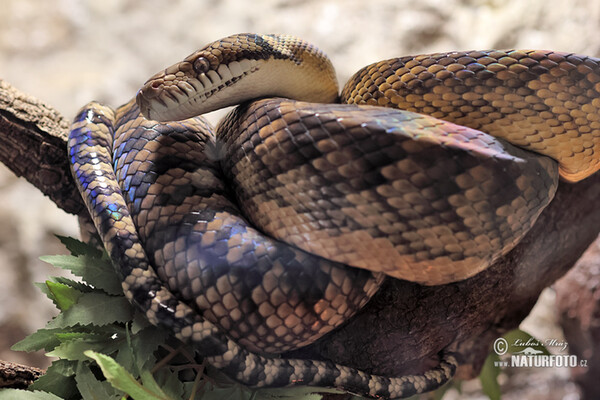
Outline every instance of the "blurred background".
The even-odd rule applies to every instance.
[[[317,0],[311,1],[271,0],[238,1],[228,0],[56,0],[51,2],[35,0],[3,0],[0,16],[0,77],[19,89],[46,102],[69,119],[88,101],[97,100],[116,106],[126,102],[149,76],[166,66],[178,61],[206,43],[234,33],[245,32],[294,34],[315,44],[331,56],[342,84],[360,67],[378,60],[403,55],[452,50],[526,48],[550,49],[600,56],[600,0],[375,0]],[[64,213],[26,182],[0,165],[0,359],[40,366],[49,364],[45,356],[14,353],[8,350],[12,344],[43,325],[53,313],[53,305],[32,286],[56,272],[37,259],[41,255],[65,252],[53,234],[77,236],[78,230],[75,217]],[[540,337],[554,337],[559,334],[553,324],[552,292],[548,291],[533,317],[527,321],[527,329]],[[563,369],[553,378],[539,377],[544,386],[538,398],[578,398],[564,387],[568,372]],[[535,398],[517,393],[514,398]],[[567,391],[557,393],[554,384]]]

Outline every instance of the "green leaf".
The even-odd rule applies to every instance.
[[[483,392],[488,396],[490,400],[500,400],[501,396],[501,392],[499,382],[498,384],[497,378],[500,372],[500,368],[495,363],[499,362],[499,357],[496,353],[492,352],[488,356],[485,361],[479,377],[482,387]]]
[[[283,399],[322,400],[322,394],[326,393],[331,394],[345,394],[345,392],[335,389],[315,387],[299,386],[295,386],[297,387],[283,388],[255,389],[253,399],[260,400]]]
[[[38,391],[31,391],[16,389],[0,389],[0,400],[64,400],[51,393]]]
[[[203,400],[208,400],[203,396],[198,396],[196,393],[198,392],[194,392],[194,396],[192,398],[192,391],[194,387],[195,382],[185,381],[187,382],[183,382],[184,392],[184,396],[181,397],[184,399],[194,399],[199,398]]]
[[[99,258],[87,255],[74,256],[60,255],[44,256],[39,258],[43,261],[49,263],[58,268],[70,270],[74,275],[79,276],[86,282],[95,287],[103,290],[112,295],[122,295],[121,283],[116,273],[114,268],[109,260],[103,257]]]
[[[54,297],[54,295],[49,289],[45,282],[37,282],[33,284],[35,286],[51,300],[54,304],[55,305],[57,305],[56,300]]]
[[[82,361],[87,359],[85,352],[89,350],[100,351],[110,354],[114,353],[119,347],[121,343],[121,340],[99,340],[97,341],[81,339],[76,339],[62,343],[51,351],[46,354],[47,356],[61,358],[61,359]]]
[[[82,293],[79,291],[71,287],[64,284],[51,281],[47,280],[45,283],[51,293],[52,293],[55,303],[60,310],[65,311],[69,309],[73,305],[77,302]]]
[[[202,387],[198,391],[198,397],[204,400],[218,400],[222,399],[249,400],[251,396],[245,395],[240,391],[240,386],[235,384],[224,386],[218,386],[214,385],[210,382],[206,381]],[[191,387],[190,385],[186,385],[186,389],[189,391]]]
[[[145,315],[136,309],[135,308],[134,313],[131,329],[131,333],[135,335],[136,334],[142,330],[150,326],[152,326]]]
[[[507,351],[511,354],[515,354],[521,352],[527,348],[531,348],[541,353],[538,354],[550,355],[551,354],[545,346],[537,339],[528,333],[519,329],[515,329],[506,333],[503,337],[507,341],[509,346]]]
[[[99,381],[86,364],[88,363],[78,362],[77,372],[75,378],[77,387],[84,400],[97,400],[118,399],[122,397],[124,393],[118,392],[108,381]]]
[[[113,387],[123,391],[136,400],[167,400],[168,398],[154,392],[143,386],[126,370],[110,357],[103,354],[92,351],[86,351],[85,355],[95,360],[102,370],[103,374]]]
[[[78,363],[73,361],[65,360],[54,360],[46,372],[51,371],[57,373],[64,376],[71,376],[75,374],[75,370]]]
[[[40,329],[14,345],[10,348],[15,351],[24,351],[29,352],[43,349],[49,351],[60,345],[63,342],[74,339],[100,340],[103,334],[106,340],[114,335],[123,336],[125,331],[120,327],[112,325],[108,325],[104,327],[97,327],[90,325],[85,326],[79,326],[63,328],[44,329]]]
[[[169,336],[167,332],[159,328],[150,325],[136,334],[130,334],[128,341],[123,341],[115,358],[118,363],[126,369],[136,372],[144,369],[144,367],[151,368],[156,362],[156,358],[154,354],[160,345],[164,344]]]
[[[51,277],[51,280],[54,282],[60,283],[71,287],[79,291],[84,293],[91,292],[95,290],[94,288],[82,282],[81,282],[71,279],[63,277]]]
[[[73,376],[66,376],[53,370],[48,370],[45,374],[39,377],[29,388],[31,390],[38,390],[52,393],[63,399],[73,398],[79,393],[75,385],[75,380]]]
[[[70,327],[78,325],[90,325],[101,326],[117,322],[125,323],[131,319],[132,315],[132,307],[125,297],[121,296],[109,296],[102,293],[93,292],[89,293],[82,293],[77,303],[61,313],[47,324],[47,328],[59,328]]]
[[[159,346],[165,343],[169,335],[166,331],[157,327],[151,325],[132,337],[131,341],[135,359],[138,367],[141,368],[151,360]]]
[[[18,342],[11,347],[11,350],[16,351],[23,351],[28,352],[37,351],[42,349],[49,351],[60,344],[60,340],[56,337],[56,333],[61,332],[61,329],[39,329],[39,330],[28,336],[24,339]]]
[[[39,259],[50,264],[55,267],[68,270],[73,271],[73,270],[80,271],[85,268],[85,256],[61,255],[48,255],[42,256]],[[81,275],[74,272],[75,275],[82,276]]]
[[[131,371],[134,370],[134,364],[135,366],[134,359],[133,350],[129,342],[123,339],[120,346],[117,350],[115,357],[115,361],[126,369]]]
[[[323,396],[321,394],[313,392],[311,393],[304,393],[296,396],[292,395],[288,395],[283,393],[278,395],[269,393],[270,392],[264,392],[260,391],[255,393],[257,394],[251,400],[280,400],[278,399],[285,400],[289,399],[300,400],[322,400]],[[338,393],[343,393],[341,392],[335,392]]]
[[[57,234],[56,236],[59,240],[69,251],[72,255],[76,256],[88,254],[90,255],[94,255],[99,258],[101,257],[102,251],[93,246],[71,237],[67,237],[63,236]]]
[[[60,342],[63,343],[68,341],[77,340],[97,341],[108,340],[111,336],[105,337],[107,336],[100,333],[87,332],[85,331],[80,331],[66,332],[62,331],[55,335]]]
[[[175,399],[180,399],[184,398],[184,386],[179,377],[178,372],[173,371],[168,368],[163,368],[155,373],[156,380],[168,397]]]
[[[153,376],[149,369],[142,369],[140,375],[142,382],[143,386],[152,392],[157,394],[162,398],[167,398],[167,396],[156,381]]]

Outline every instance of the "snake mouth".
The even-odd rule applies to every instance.
[[[141,112],[146,118],[161,121],[181,120],[254,99],[265,97],[285,97],[303,101],[327,103],[336,101],[338,97],[338,84],[332,64],[325,54],[313,46],[299,39],[285,35],[237,34],[212,43],[192,54],[180,62],[151,77],[138,92],[137,101]]]
[[[141,113],[148,119],[162,121],[182,120],[206,113],[227,106],[239,98],[237,94],[246,92],[241,88],[236,88],[236,84],[245,77],[259,70],[258,60],[243,60],[241,61],[233,61],[228,64],[220,64],[217,69],[213,69],[197,74],[192,75],[189,63],[185,62],[159,73],[149,79],[137,93],[136,100],[140,108]],[[174,67],[178,67],[178,71],[173,71]]]

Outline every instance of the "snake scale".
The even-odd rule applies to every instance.
[[[560,175],[566,181],[581,180],[600,168],[600,72],[599,59],[550,51],[481,51],[444,53],[392,59],[367,66],[354,75],[339,94],[335,73],[329,59],[312,45],[291,36],[239,34],[216,41],[149,79],[133,100],[115,110],[94,102],[85,106],[74,120],[69,140],[69,154],[73,173],[97,230],[122,279],[125,294],[155,324],[168,328],[178,338],[193,345],[206,360],[240,382],[253,386],[311,385],[337,388],[375,398],[400,398],[434,389],[453,377],[458,361],[452,353],[441,351],[439,366],[421,374],[389,378],[324,361],[279,358],[275,355],[313,342],[354,315],[375,294],[385,275],[430,285],[459,281],[478,273],[516,245],[554,195]],[[214,131],[200,114],[239,103]]]

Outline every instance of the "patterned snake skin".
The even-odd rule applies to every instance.
[[[340,388],[370,397],[399,398],[435,389],[452,377],[458,362],[451,353],[441,352],[439,366],[422,374],[395,378],[377,376],[326,361],[285,359],[272,356],[313,342],[355,314],[372,297],[386,275],[427,284],[441,284],[469,278],[515,246],[555,194],[559,173],[567,180],[580,180],[600,168],[593,155],[600,143],[598,115],[600,71],[597,59],[554,52],[477,52],[440,54],[388,60],[359,70],[342,91],[343,102],[369,105],[314,104],[309,102],[331,103],[338,95],[332,65],[321,52],[305,42],[289,36],[243,34],[219,40],[151,78],[140,91],[136,99],[116,110],[91,102],[76,116],[68,143],[73,172],[96,227],[122,279],[124,292],[155,324],[164,326],[233,378],[250,386],[283,386],[298,384]],[[243,102],[220,123],[216,135],[199,113]],[[301,101],[274,98],[245,102],[258,97],[287,96]],[[499,139],[474,129],[494,133]]]

